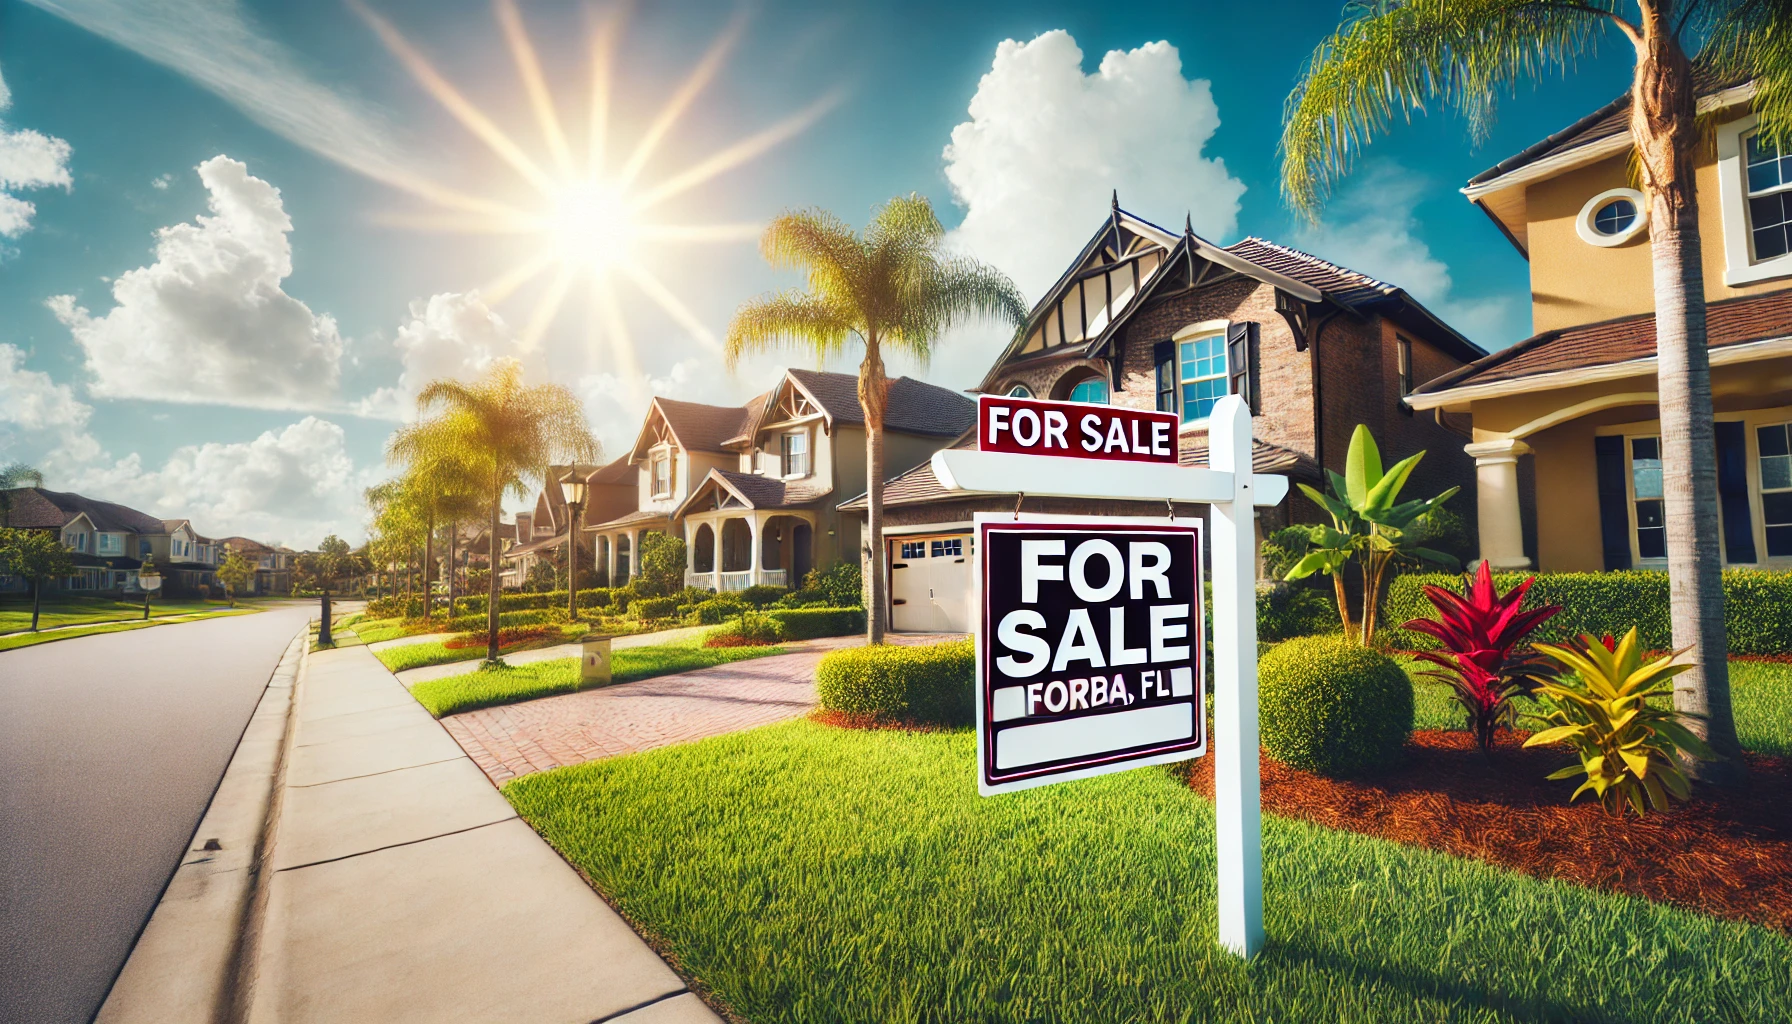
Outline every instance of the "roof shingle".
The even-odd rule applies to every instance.
[[[39,529],[59,529],[84,512],[99,532],[126,532],[155,535],[163,533],[163,521],[123,505],[89,498],[72,492],[58,492],[39,487],[11,490],[12,511],[7,520],[8,524],[16,528]]]
[[[890,382],[884,429],[920,435],[957,437],[975,421],[976,403],[964,394],[904,376]],[[857,377],[851,374],[793,369],[787,371],[834,421],[861,425],[865,420],[858,399]]]

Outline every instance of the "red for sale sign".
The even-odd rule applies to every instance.
[[[1070,402],[1041,400],[984,394],[978,398],[978,445],[979,451],[1178,464],[1178,417],[1172,413]]]

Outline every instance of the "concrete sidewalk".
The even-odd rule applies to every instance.
[[[508,1021],[646,1024],[719,1021],[670,968],[517,816],[480,770],[364,646],[311,654],[298,691],[291,747],[285,770],[264,922],[259,934],[251,1021]]]

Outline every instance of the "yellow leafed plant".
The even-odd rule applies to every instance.
[[[1691,789],[1675,758],[1678,751],[1708,761],[1717,755],[1681,723],[1679,712],[1649,705],[1649,697],[1672,695],[1670,679],[1692,667],[1672,654],[1644,663],[1634,627],[1617,643],[1583,635],[1581,647],[1538,645],[1534,649],[1560,664],[1564,671],[1542,685],[1535,696],[1549,708],[1542,717],[1552,725],[1530,736],[1525,747],[1564,743],[1575,749],[1581,762],[1550,774],[1549,779],[1566,779],[1585,774],[1585,781],[1572,793],[1571,802],[1590,789],[1607,809],[1621,814],[1626,805],[1642,816],[1648,807],[1665,811],[1671,799],[1687,800]]]

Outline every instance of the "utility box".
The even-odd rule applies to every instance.
[[[581,688],[608,685],[612,680],[612,636],[605,634],[588,634],[582,639]]]

